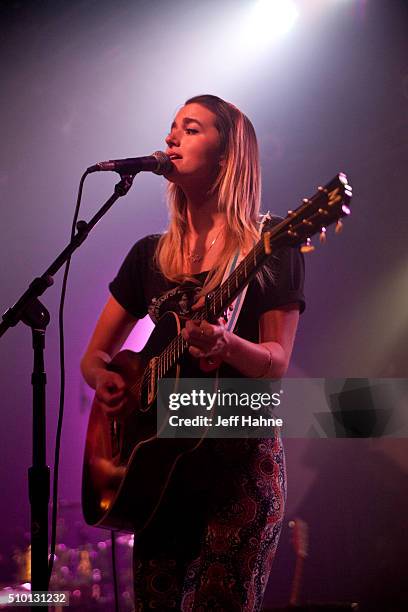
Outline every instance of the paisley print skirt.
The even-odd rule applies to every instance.
[[[200,612],[212,611],[249,612],[261,610],[263,597],[282,526],[286,493],[286,480],[284,454],[281,439],[277,436],[271,439],[257,439],[205,440],[198,450],[184,456],[172,481],[163,503],[153,521],[135,540],[134,563],[135,610],[176,610]]]

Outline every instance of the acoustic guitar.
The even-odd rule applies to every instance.
[[[82,503],[84,516],[87,524],[112,529],[139,532],[150,522],[160,504],[176,465],[183,453],[193,451],[203,439],[163,439],[157,436],[156,400],[158,381],[163,377],[179,378],[182,365],[190,360],[186,343],[181,334],[182,323],[176,313],[168,312],[160,319],[143,350],[137,353],[127,350],[119,352],[109,364],[109,368],[120,373],[128,386],[127,402],[122,416],[107,416],[97,400],[93,402],[87,432],[83,466]],[[207,295],[203,309],[194,313],[194,319],[213,321],[220,317],[273,253],[285,246],[301,247],[304,252],[312,250],[311,237],[318,232],[323,240],[329,225],[336,223],[336,232],[341,228],[341,218],[349,214],[352,191],[345,174],[339,173],[325,187],[320,187],[311,198],[305,198],[296,210],[288,212],[287,217],[263,232],[260,239],[219,288]]]

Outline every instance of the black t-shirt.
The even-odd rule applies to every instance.
[[[167,311],[172,311],[189,319],[196,294],[205,282],[207,271],[193,276],[201,283],[197,285],[190,282],[179,284],[171,282],[163,276],[154,263],[153,258],[160,235],[150,235],[140,240],[133,246],[122,264],[116,277],[109,285],[111,293],[123,308],[136,318],[143,318],[148,312],[154,323]],[[249,284],[245,299],[235,328],[234,333],[253,342],[259,342],[258,321],[263,313],[283,306],[289,303],[299,303],[301,314],[305,307],[303,288],[304,282],[304,258],[297,248],[285,247],[276,252],[268,261],[267,265],[271,268],[273,281],[264,274],[264,288],[260,284],[256,276]]]

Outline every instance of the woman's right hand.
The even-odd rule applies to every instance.
[[[103,409],[108,416],[117,416],[123,413],[123,409],[126,403],[126,383],[120,374],[100,367],[96,375],[96,385],[95,389],[96,393],[96,398],[101,405]]]

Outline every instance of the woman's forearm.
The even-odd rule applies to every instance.
[[[254,343],[242,338],[231,332],[227,332],[227,342],[223,360],[248,378],[280,378],[285,374],[287,367],[285,351],[279,343],[271,341],[258,344]]]

